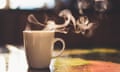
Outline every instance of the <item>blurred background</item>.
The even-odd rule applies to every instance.
[[[95,22],[99,25],[96,30],[95,28],[94,34],[90,37],[86,37],[80,34],[76,34],[72,32],[70,32],[67,34],[56,33],[56,37],[60,37],[64,39],[66,43],[66,48],[92,48],[99,47],[99,48],[103,47],[110,48],[114,48],[119,49],[120,47],[120,0],[0,0],[0,46],[3,46],[7,44],[19,45],[23,45],[23,37],[22,32],[25,28],[26,24],[28,23],[27,18],[29,14],[34,14],[39,21],[43,23],[45,22],[46,15],[47,17],[48,15],[48,19],[53,19],[57,22],[55,23],[61,23],[63,20],[58,17],[58,13],[62,10],[65,9],[69,9],[72,13],[75,18],[77,18],[80,16],[77,5],[79,1],[84,1],[89,5],[85,8],[83,8],[84,14],[84,15],[88,16],[91,21]],[[103,5],[107,5],[107,7],[105,6]],[[100,1],[102,2],[99,2]]]

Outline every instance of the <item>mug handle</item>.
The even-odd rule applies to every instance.
[[[51,57],[53,57],[54,58],[60,56],[63,52],[65,48],[65,43],[63,39],[59,38],[55,38],[54,41],[54,43],[58,41],[60,41],[61,42],[63,47],[62,47],[61,51],[56,55]]]

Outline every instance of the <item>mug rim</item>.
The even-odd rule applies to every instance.
[[[30,32],[28,33],[35,32],[56,32],[52,30],[52,31],[45,30],[47,31],[43,30],[25,30],[22,32]]]

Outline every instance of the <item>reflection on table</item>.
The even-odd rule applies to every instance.
[[[82,49],[83,50],[78,49],[66,50],[65,51],[62,55],[61,57],[52,59],[50,67],[50,69],[36,69],[38,70],[28,68],[27,62],[26,60],[25,51],[23,47],[19,48],[16,47],[11,45],[9,45],[7,46],[8,50],[7,52],[2,52],[2,50],[0,50],[0,72],[107,72],[105,71],[110,72],[120,72],[120,52],[119,50],[109,49],[98,49],[84,50]],[[56,51],[53,53],[55,54],[58,52]]]

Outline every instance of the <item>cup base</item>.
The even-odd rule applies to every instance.
[[[30,67],[27,69],[34,70],[49,70],[49,67],[39,68]]]
[[[28,72],[50,72],[50,71],[49,67],[43,68],[33,68],[29,67],[28,70]]]

